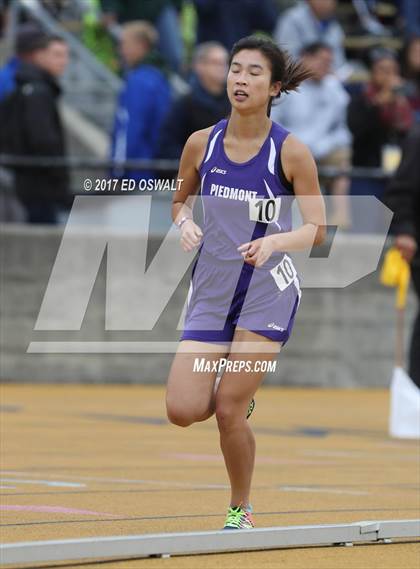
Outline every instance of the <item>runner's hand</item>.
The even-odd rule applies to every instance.
[[[192,219],[188,219],[182,224],[181,231],[181,237],[180,239],[182,248],[186,252],[190,252],[192,249],[200,244],[203,234],[200,228]]]
[[[263,237],[265,238],[260,238],[247,243],[245,243],[238,247],[238,251],[240,251],[245,262],[254,266],[259,267],[263,265],[270,257],[274,251],[273,242],[269,237]]]

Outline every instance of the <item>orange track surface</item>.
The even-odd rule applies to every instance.
[[[45,386],[4,384],[1,388],[1,439],[2,461],[1,534],[3,543],[84,537],[219,529],[223,523],[229,496],[227,478],[218,444],[218,433],[214,418],[186,429],[170,425],[166,422],[163,387],[128,386]],[[420,517],[420,459],[418,442],[392,440],[387,436],[388,394],[385,390],[329,390],[276,388],[266,387],[257,392],[257,406],[251,419],[257,440],[257,456],[252,498],[258,527],[340,523],[366,520],[411,519]],[[234,566],[276,568],[418,569],[420,565],[420,541],[386,544],[294,549],[259,552],[119,561],[104,564],[105,568],[229,568]],[[100,567],[94,563],[66,562],[66,567]]]

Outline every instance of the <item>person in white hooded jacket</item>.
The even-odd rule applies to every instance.
[[[277,105],[273,106],[271,112],[271,118],[285,127],[304,143],[308,145],[315,159],[320,166],[332,166],[345,170],[349,168],[351,163],[351,145],[352,137],[347,125],[347,108],[350,98],[347,92],[340,81],[332,72],[333,52],[327,44],[320,42],[316,42],[305,47],[301,53],[304,64],[312,73],[312,79],[303,83],[298,92],[292,93]],[[329,193],[338,198],[334,200],[331,223],[346,227],[351,224],[350,215],[350,210],[347,198],[349,191],[349,178],[345,175],[340,175],[323,182]]]

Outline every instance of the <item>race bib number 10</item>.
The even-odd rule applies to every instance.
[[[276,198],[267,199],[259,198],[253,198],[249,200],[249,217],[251,221],[261,222],[266,223],[276,222],[279,218],[281,203],[281,197]]]
[[[275,267],[270,271],[280,291],[284,291],[295,279],[297,275],[296,269],[295,269],[291,259],[286,254],[281,262]]]

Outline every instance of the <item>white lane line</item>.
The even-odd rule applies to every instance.
[[[299,486],[281,486],[277,488],[282,491],[289,492],[297,492],[320,493],[342,494],[355,495],[368,495],[369,493],[368,491],[346,490],[337,489],[331,488],[309,487]]]
[[[339,457],[358,458],[366,457],[366,453],[358,451],[353,451],[331,450],[311,450],[301,450],[300,453],[306,456],[317,456],[321,457],[326,456],[331,457]]]
[[[216,488],[225,489],[231,487],[226,484],[207,484],[191,482],[168,481],[148,479],[130,479],[108,478],[104,478],[64,474],[59,474],[55,473],[54,476],[58,476],[63,477],[102,483],[107,483],[109,482],[119,484],[142,484],[173,487],[192,488]],[[6,474],[11,475],[17,475],[28,474],[27,472],[9,471],[2,471]],[[13,478],[11,479],[2,479],[9,481],[17,481]],[[38,475],[41,473],[35,472],[31,474]],[[36,481],[28,481],[28,483],[36,483]],[[49,476],[48,474],[42,473],[43,476]]]
[[[0,482],[12,482],[16,484],[36,484],[57,487],[86,487],[86,484],[82,483],[77,483],[57,481],[31,479],[5,478],[0,478]]]
[[[306,456],[329,457],[356,458],[365,458],[367,457],[373,459],[387,459],[403,461],[416,462],[420,460],[420,456],[418,453],[408,454],[403,454],[375,453],[371,451],[354,451],[332,450],[324,450],[308,449],[299,451],[299,453]]]

